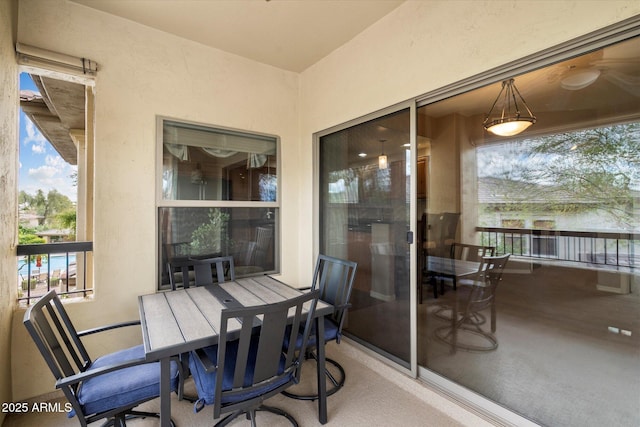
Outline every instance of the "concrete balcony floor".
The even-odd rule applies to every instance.
[[[327,348],[327,356],[339,361],[346,370],[347,376],[344,388],[328,399],[328,426],[439,426],[491,426],[489,422],[434,391],[420,381],[410,378],[363,352],[345,340],[338,345],[331,342]],[[9,414],[1,427],[30,427],[36,425],[54,427],[79,426],[78,420],[74,418],[68,419],[66,413],[31,413],[24,414]],[[284,409],[296,418],[300,426],[320,426],[317,416],[317,402],[295,400],[279,395],[266,401],[268,405]],[[172,394],[172,418],[178,427],[209,426],[213,424],[212,407],[207,407],[196,414],[191,403],[179,400]],[[273,427],[290,425],[286,419],[268,413],[260,412],[257,419],[258,425]],[[298,387],[311,386],[315,378],[313,361],[303,369],[303,381]],[[148,426],[159,425],[156,419],[133,420],[127,425],[136,426]],[[140,406],[144,410],[156,411],[160,407],[157,399]],[[250,425],[247,420],[241,418],[230,424],[234,426]],[[187,380],[187,393],[194,394],[193,381]],[[59,397],[54,401],[65,402],[64,398]]]

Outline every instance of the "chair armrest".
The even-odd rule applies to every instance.
[[[76,334],[80,337],[97,333],[128,326],[140,325],[141,323],[138,319],[133,321],[129,321],[112,324],[98,327],[79,332]]]
[[[191,353],[198,357],[197,358],[207,373],[211,373],[216,371],[217,370],[217,366],[213,364],[209,357],[206,354],[203,350],[204,349],[196,349]]]
[[[126,368],[140,365],[148,363],[154,363],[158,361],[148,361],[144,358],[137,358],[122,363],[114,364],[83,372],[66,377],[56,381],[56,388],[60,388],[73,385],[90,378]]]

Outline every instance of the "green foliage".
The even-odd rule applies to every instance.
[[[209,221],[204,223],[196,228],[193,232],[191,238],[191,255],[209,255],[226,253],[228,249],[229,243],[228,228],[229,214],[218,208],[211,208],[208,213]]]
[[[40,244],[45,243],[45,238],[40,237],[35,234],[36,230],[32,228],[25,227],[19,224],[18,243],[22,245],[25,244]]]
[[[500,184],[489,182],[501,199],[510,201],[499,208],[501,212],[531,210],[544,205],[546,212],[573,213],[599,210],[606,213],[628,228],[632,228],[634,220],[633,207],[640,185],[640,123],[636,122],[557,134],[529,139],[506,145],[501,153],[508,160],[499,165],[492,176],[500,179]]]
[[[77,213],[75,209],[70,209],[60,213],[56,216],[56,220],[62,229],[68,229],[72,231],[70,236],[71,240],[75,240],[76,221]]]
[[[45,196],[44,192],[39,189],[35,195],[30,195],[22,190],[19,194],[19,202],[21,209],[43,217],[40,225],[52,226],[54,225],[58,214],[76,209],[73,203],[67,196],[60,193],[56,190],[52,190]]]

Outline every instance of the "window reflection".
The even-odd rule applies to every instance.
[[[178,208],[159,208],[159,215],[160,267],[161,287],[169,286],[167,263],[179,260],[193,258],[206,258],[233,255],[236,268],[236,276],[273,273],[276,267],[276,229],[278,209],[272,208],[208,208],[180,207]]]
[[[277,140],[272,137],[244,133],[203,126],[165,120],[163,124],[163,145],[162,196],[164,200],[224,200],[247,201],[276,201],[277,185]]]
[[[639,306],[640,279],[636,270],[640,262],[640,90],[640,40],[636,38],[517,77],[518,87],[538,119],[536,124],[515,137],[497,137],[482,130],[482,121],[500,83],[418,108],[419,157],[424,163],[426,188],[419,202],[418,219],[424,213],[427,237],[443,213],[456,212],[461,216],[452,243],[491,248],[497,256],[510,254],[499,281],[487,281],[483,267],[465,276],[439,274],[433,263],[433,247],[426,242],[420,249],[423,264],[418,279],[424,292],[419,308],[419,364],[542,425],[606,425],[638,425],[640,413],[625,402],[625,396],[640,395],[640,367],[636,358],[640,349]],[[445,249],[436,255],[458,266],[483,263]],[[491,304],[478,304],[489,288],[496,292]],[[577,86],[578,72],[591,77]]]

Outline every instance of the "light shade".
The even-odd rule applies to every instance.
[[[561,80],[561,87],[567,90],[579,90],[585,88],[595,82],[601,74],[600,70],[596,69],[589,69],[585,70],[581,70],[575,71],[568,73],[566,77]]]
[[[383,154],[381,154],[378,158],[378,163],[379,169],[387,169],[388,167],[388,163],[387,156]]]
[[[512,136],[520,133],[536,122],[536,118],[531,111],[516,87],[513,79],[502,81],[502,88],[485,119],[483,125],[486,130],[496,135],[503,136]],[[526,112],[521,111],[522,106]]]

